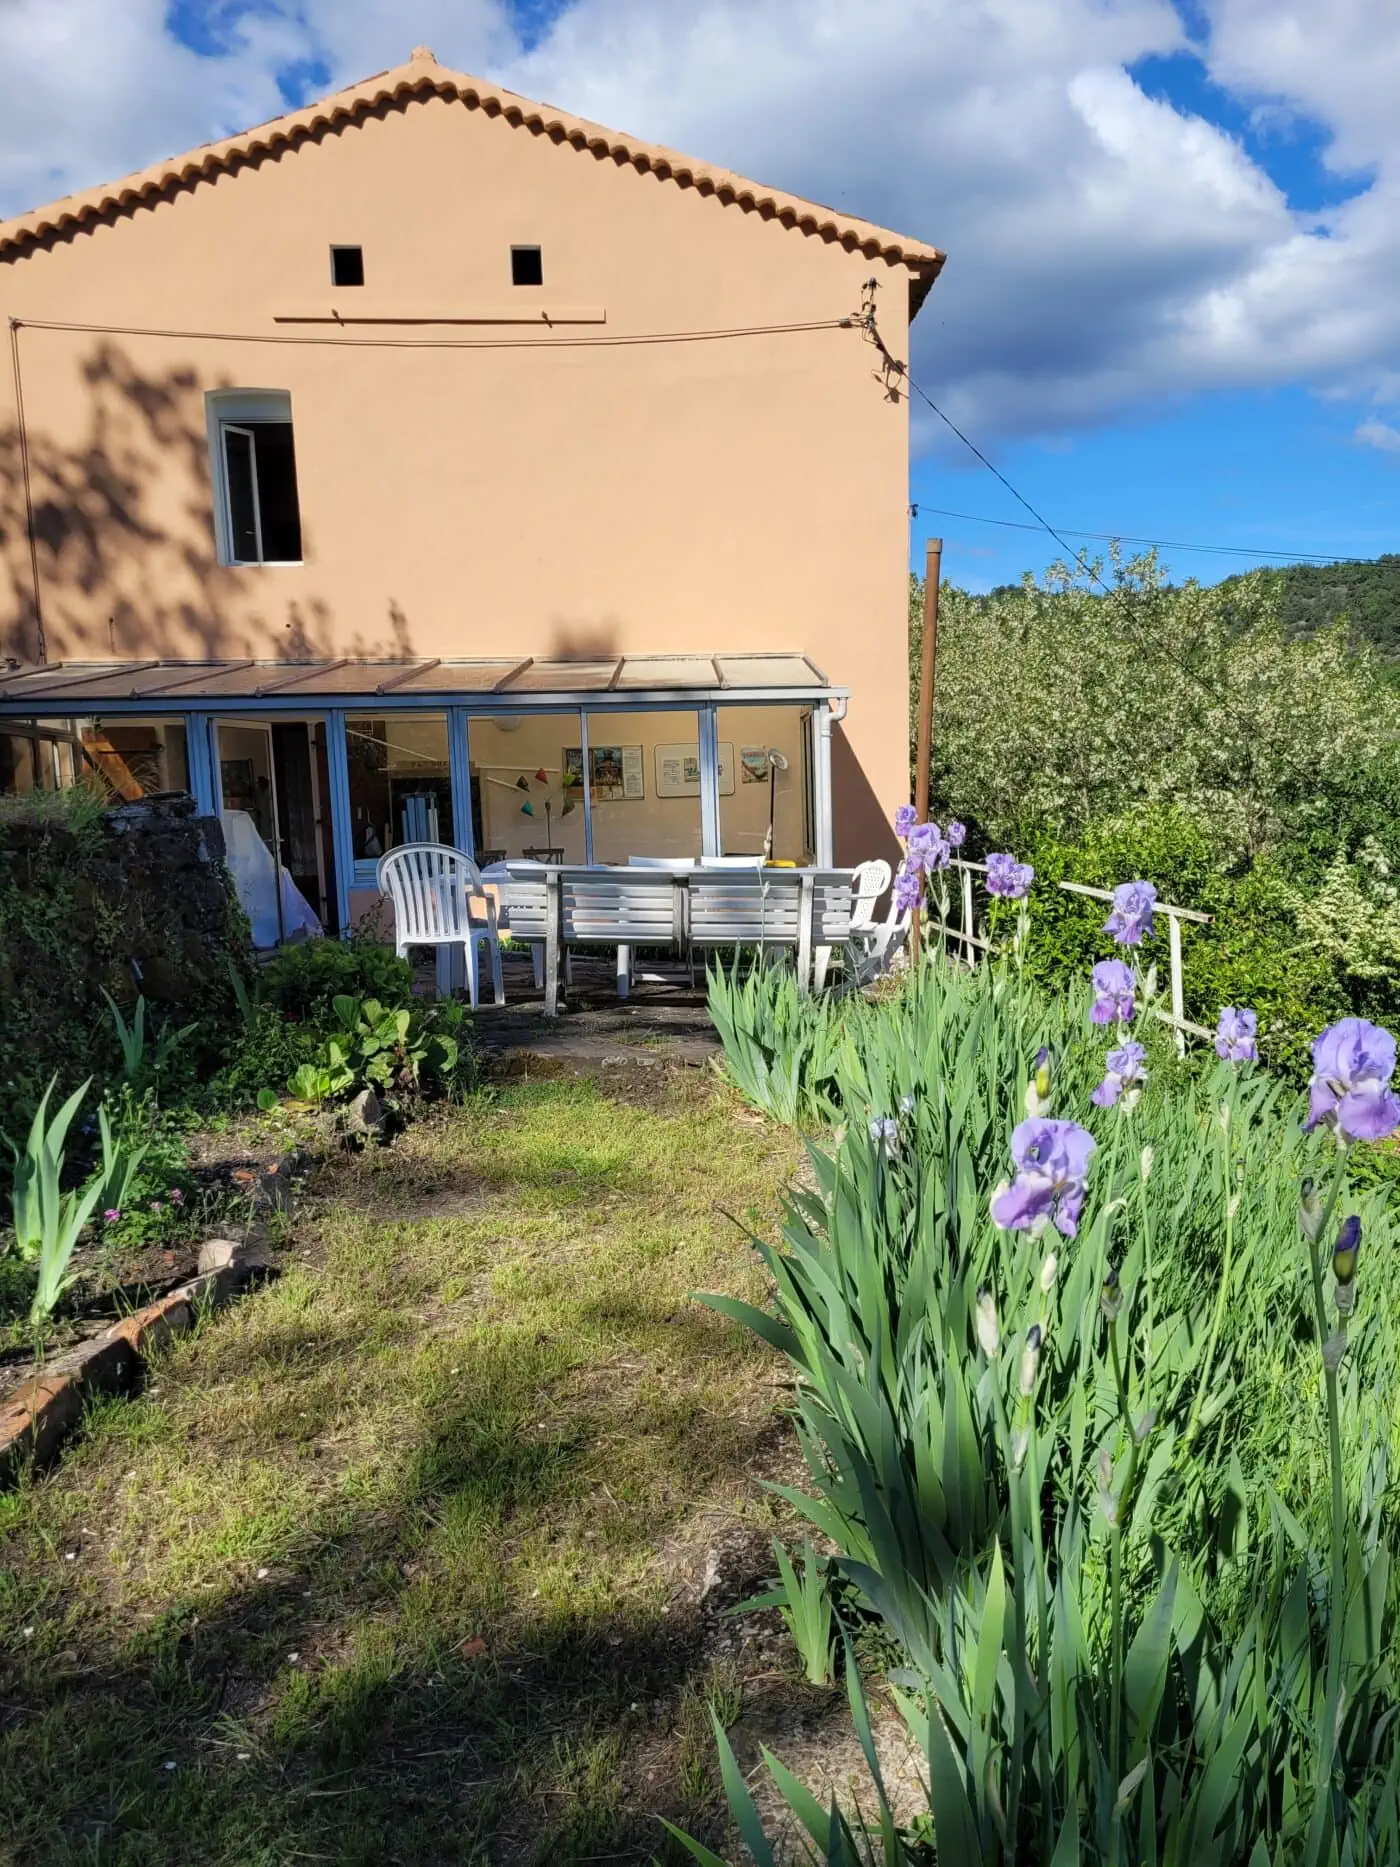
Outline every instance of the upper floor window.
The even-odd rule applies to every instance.
[[[211,457],[211,474],[220,562],[228,565],[300,563],[302,552],[290,395],[281,391],[229,391],[206,397]]]
[[[332,245],[330,249],[332,282],[335,287],[363,287],[365,280],[363,249],[359,246],[342,246]]]
[[[517,286],[539,286],[543,284],[542,265],[542,249],[538,246],[518,246],[511,247],[512,283]]]

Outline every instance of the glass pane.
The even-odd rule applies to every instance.
[[[590,781],[594,862],[601,864],[626,864],[631,857],[699,858],[702,851],[698,716],[694,711],[620,712],[589,713]]]
[[[0,727],[0,793],[27,794],[42,786],[40,765],[43,749],[42,744],[17,732],[11,733]]]
[[[769,851],[771,823],[771,860],[806,866],[814,860],[809,758],[806,751],[811,719],[806,708],[743,706],[716,709],[717,736],[720,742],[720,823],[722,852],[727,855],[760,855]]]
[[[389,849],[409,842],[433,842],[454,846],[447,722],[445,715],[389,713],[379,717],[351,716],[346,721],[353,853],[357,861],[372,862]]]
[[[534,859],[581,864],[586,861],[583,792],[578,776],[579,719],[576,714],[513,714],[472,715],[467,722],[476,859],[482,866],[506,859]]]
[[[248,431],[224,427],[224,443],[228,494],[231,556],[235,562],[256,563],[260,558],[257,535],[253,483],[253,441]]]
[[[257,492],[261,525],[262,553],[264,562],[300,562],[302,553],[292,430],[291,422],[259,422],[249,424],[255,436],[257,471]]]
[[[116,794],[130,801],[157,792],[185,791],[189,789],[185,725],[179,720],[97,719],[83,722],[80,730],[87,757]]]

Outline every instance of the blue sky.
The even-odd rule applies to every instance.
[[[424,42],[445,62],[944,246],[949,262],[912,334],[912,373],[1041,511],[1061,526],[1245,548],[1238,558],[1165,550],[1173,574],[1218,578],[1265,552],[1371,555],[1400,547],[1400,42],[1396,0],[687,0],[378,0],[9,0],[0,7],[0,66],[10,79],[0,130],[0,213],[17,210],[233,130],[403,59]],[[928,529],[944,535],[947,573],[976,588],[1042,569],[1060,550],[1043,536],[975,521],[1027,521],[1009,494],[917,406],[911,544],[917,562]]]
[[[1201,546],[1240,546],[1240,553],[1162,548],[1159,554],[1174,576],[1208,582],[1297,552],[1366,557],[1400,549],[1400,452],[1388,454],[1357,440],[1353,399],[1323,399],[1305,386],[1185,395],[1083,433],[1010,444],[995,453],[996,464],[1039,512],[1058,528],[1154,538]],[[1061,554],[1010,494],[954,441],[946,439],[915,458],[911,479],[913,559],[922,568],[929,534],[942,537],[945,574],[968,587],[985,588],[1046,566]],[[1129,73],[1147,94],[1217,125],[1238,141],[1299,214],[1316,214],[1363,194],[1373,179],[1367,169],[1337,172],[1326,164],[1331,135],[1326,123],[1294,114],[1273,123],[1256,121],[1251,104],[1215,82],[1194,50],[1136,61]],[[1066,533],[1068,544],[1093,558],[1108,551],[1104,542]],[[954,514],[972,514],[995,523],[973,523]]]

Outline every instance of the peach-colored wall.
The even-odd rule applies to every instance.
[[[907,408],[887,395],[875,352],[858,328],[678,344],[576,347],[568,339],[832,319],[858,310],[863,281],[876,275],[881,328],[896,355],[907,345],[907,272],[683,187],[440,98],[408,104],[0,264],[0,316],[273,336],[275,309],[330,303],[457,313],[518,304],[605,308],[606,325],[561,326],[545,349],[363,350],[22,328],[20,350],[48,656],[558,655],[572,651],[801,650],[852,693],[836,808],[838,844],[859,855],[907,787]],[[204,392],[220,387],[286,389],[292,401],[305,560],[299,567],[220,568],[211,523]],[[0,639],[10,653],[36,652],[12,388],[6,370],[0,392]],[[330,242],[364,246],[366,287],[334,294],[327,280]],[[510,244],[543,247],[544,288],[511,287]],[[520,338],[518,325],[420,327],[395,335]]]

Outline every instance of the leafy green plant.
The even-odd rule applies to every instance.
[[[831,1114],[831,1090],[841,1038],[841,1013],[831,998],[803,996],[791,967],[759,964],[742,973],[737,953],[729,969],[713,963],[707,976],[709,1014],[722,1040],[728,1074],[742,1093],[759,1108],[784,1124],[816,1124]]]
[[[102,1194],[103,1178],[95,1175],[81,1190],[65,1191],[62,1186],[67,1134],[72,1121],[88,1090],[87,1082],[62,1104],[50,1121],[47,1108],[55,1084],[51,1081],[32,1120],[24,1149],[14,1148],[13,1205],[16,1251],[21,1258],[37,1264],[37,1279],[30,1310],[31,1325],[40,1326],[46,1321],[73,1280],[69,1267],[75,1247]]]
[[[324,1026],[332,1022],[334,1001],[338,995],[370,999],[394,1008],[411,1002],[413,978],[411,966],[382,941],[358,933],[345,940],[330,938],[313,939],[281,949],[262,971],[259,980],[259,996],[286,1017]]]
[[[121,1050],[123,1075],[126,1082],[134,1086],[160,1082],[176,1052],[192,1037],[198,1028],[196,1021],[180,1027],[167,1026],[158,1036],[153,1046],[147,1043],[147,1003],[144,995],[138,995],[130,1024],[111,995],[102,987],[101,994],[108,1006]]]
[[[302,1063],[287,1081],[287,1090],[294,1099],[318,1105],[350,1087],[354,1080],[354,1072],[343,1064],[344,1049],[334,1038],[328,1047],[331,1060],[328,1064]],[[277,1098],[273,1091],[262,1091],[258,1102],[265,1110],[276,1106]]]
[[[185,1116],[159,1106],[152,1088],[138,1093],[129,1084],[104,1096],[97,1119],[102,1148],[102,1195],[97,1210],[104,1245],[126,1248],[150,1244],[174,1243],[188,1236],[209,1213],[209,1201],[201,1192],[191,1171]]]
[[[300,1065],[287,1080],[288,1092],[297,1099],[318,1104],[339,1095],[370,1087],[382,1092],[417,1094],[429,1086],[451,1090],[463,1070],[465,1014],[456,1005],[386,1007],[377,1001],[339,993],[331,1003],[337,1027],[316,1056]]]
[[[249,999],[249,1015],[241,1021],[223,1064],[208,1084],[208,1098],[217,1105],[241,1107],[259,1100],[263,1091],[283,1082],[321,1049],[324,1039],[316,1024],[288,1022],[276,1005]]]
[[[15,1249],[20,1258],[31,1263],[40,1255],[44,1238],[53,1229],[59,1206],[59,1185],[63,1171],[68,1131],[89,1089],[91,1078],[61,1104],[50,1120],[47,1107],[57,1082],[53,1078],[44,1092],[32,1120],[23,1150],[10,1143],[13,1161],[12,1216]]]
[[[134,1203],[137,1175],[153,1144],[151,1139],[131,1143],[114,1130],[108,1101],[105,1097],[98,1109],[98,1122],[102,1161],[98,1207],[101,1212],[122,1211]]]
[[[775,1537],[772,1547],[779,1571],[779,1581],[771,1591],[741,1604],[741,1611],[777,1606],[801,1657],[807,1682],[816,1686],[830,1685],[833,1679],[832,1664],[835,1634],[833,1605],[824,1574],[824,1567],[808,1536],[804,1541],[799,1574],[784,1544]]]

